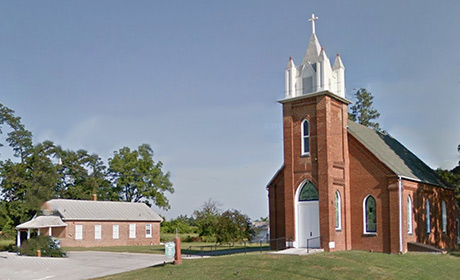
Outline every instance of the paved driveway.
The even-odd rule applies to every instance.
[[[44,257],[40,258],[35,257],[19,256],[12,253],[0,252],[0,279],[16,279],[20,280],[37,279],[43,280],[48,279],[85,279],[119,273],[160,264],[171,261],[173,259],[167,259],[164,255],[146,254],[121,253],[101,252],[94,252],[86,251],[84,252],[68,252],[68,258],[48,258]]]

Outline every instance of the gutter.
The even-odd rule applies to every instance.
[[[399,204],[399,253],[402,253],[403,251],[403,244],[402,221],[402,180],[401,176],[398,176],[398,186]]]

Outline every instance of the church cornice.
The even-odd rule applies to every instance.
[[[283,99],[284,100],[279,100],[278,102],[282,104],[293,102],[305,99],[316,97],[320,96],[325,95],[329,96],[346,104],[351,104],[352,102],[333,93],[327,90],[326,91],[322,91],[314,93],[306,94],[301,96]]]

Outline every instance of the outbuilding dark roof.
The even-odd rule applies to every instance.
[[[399,142],[388,134],[379,132],[351,121],[349,122],[348,132],[363,145],[383,163],[397,175],[409,179],[443,187],[447,187],[445,183],[439,178],[433,169],[432,169]]]

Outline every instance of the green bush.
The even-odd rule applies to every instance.
[[[42,235],[30,239],[24,242],[19,251],[21,255],[32,256],[37,256],[37,250],[41,250],[41,256],[46,257],[65,257],[66,253],[61,250],[56,243],[51,237]]]

